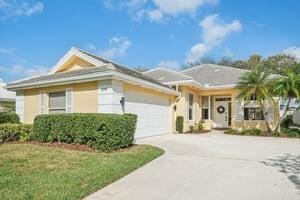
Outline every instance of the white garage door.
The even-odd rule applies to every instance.
[[[130,91],[129,93],[128,91],[124,93],[125,97],[125,112],[130,113],[137,114],[138,117],[135,138],[140,138],[169,133],[169,125],[170,121],[169,116],[169,102],[167,98],[163,98],[158,96],[150,95],[142,93],[134,92]]]

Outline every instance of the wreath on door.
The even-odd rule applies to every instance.
[[[222,106],[218,106],[217,109],[218,113],[222,114],[223,113],[225,112],[225,108]]]

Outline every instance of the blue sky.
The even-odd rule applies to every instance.
[[[132,0],[125,1],[117,0],[75,0],[71,1],[51,0],[46,1],[40,0],[0,0],[0,79],[7,82],[33,75],[44,73],[62,57],[67,50],[73,46],[81,48],[102,56],[108,57],[128,67],[141,66],[152,68],[159,66],[175,68],[189,61],[193,61],[205,56],[217,58],[228,56],[238,59],[243,59],[254,53],[258,53],[264,56],[280,53],[285,53],[297,56],[300,60],[300,28],[299,24],[300,14],[300,2],[296,0],[279,1],[261,0],[242,1],[226,0]]]

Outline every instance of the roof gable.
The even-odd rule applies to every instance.
[[[71,70],[82,69],[87,67],[98,66],[103,66],[106,64],[105,63],[99,60],[87,55],[78,49],[73,47],[57,62],[57,64],[56,65],[52,67],[48,74],[54,74],[54,73],[66,71]]]

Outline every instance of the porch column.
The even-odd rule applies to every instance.
[[[208,119],[211,119],[211,96],[208,96]]]

